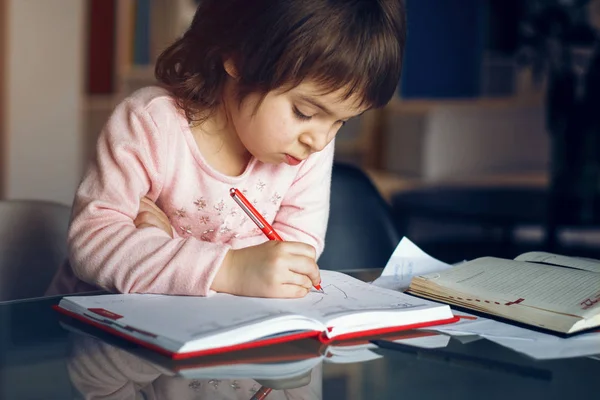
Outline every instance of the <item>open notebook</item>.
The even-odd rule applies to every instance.
[[[332,271],[321,271],[323,293],[314,290],[302,299],[271,299],[240,297],[221,293],[206,297],[157,295],[143,294],[111,294],[92,296],[65,296],[55,308],[59,311],[175,358],[183,358],[267,345],[305,338],[314,337],[324,342],[453,322],[457,320],[448,306],[371,285],[341,273]]]
[[[483,257],[461,264],[450,269],[414,277],[410,285],[409,293],[507,319],[562,334],[571,334],[600,326],[600,261],[570,257],[543,252],[531,252],[520,255],[513,260],[490,257]]]
[[[376,339],[398,342],[420,347],[432,348],[447,347],[451,336],[420,330],[409,330],[348,340],[339,343],[325,344],[313,339],[307,339],[276,344],[268,347],[259,347],[180,360],[175,360],[102,331],[67,316],[60,321],[62,327],[75,334],[70,339],[78,343],[91,343],[81,340],[82,337],[101,342],[128,358],[138,358],[156,366],[172,375],[177,375],[187,379],[268,379],[273,380],[288,379],[306,374],[321,363],[341,364],[366,362],[384,357],[373,350],[379,347],[370,341]],[[92,354],[98,350],[94,347],[86,353]],[[134,365],[140,363],[128,363]]]

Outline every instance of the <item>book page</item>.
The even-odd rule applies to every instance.
[[[320,293],[314,289],[303,298],[297,299],[251,299],[265,308],[291,312],[312,317],[321,321],[326,322],[331,315],[348,314],[380,310],[394,310],[436,307],[438,304],[399,292],[380,288],[374,285],[366,283],[342,273],[328,270],[321,270],[322,286],[324,293]]]
[[[62,299],[77,303],[89,318],[94,318],[110,323],[107,319],[89,310],[97,308],[103,309],[122,317],[112,322],[121,326],[128,326],[166,338],[183,343],[202,337],[230,331],[236,328],[253,325],[258,326],[267,326],[261,322],[284,316],[290,313],[283,310],[271,309],[258,303],[254,304],[247,298],[224,294],[217,294],[207,297],[155,295],[147,294],[115,294],[113,295],[87,296],[73,296]],[[256,336],[260,337],[259,331]]]
[[[524,261],[542,263],[551,264],[568,267],[600,273],[600,260],[596,260],[585,258],[580,258],[564,256],[545,252],[529,252],[520,255],[514,259],[517,261]]]
[[[600,274],[586,271],[554,267],[546,265],[526,263],[490,257],[484,257],[457,266],[452,269],[432,274],[424,275],[424,279],[430,280],[435,284],[477,297],[482,301],[492,298],[508,306],[516,304],[541,308],[557,312],[581,316],[588,316],[598,312],[600,308]]]

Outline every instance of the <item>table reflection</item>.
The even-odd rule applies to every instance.
[[[221,366],[216,363],[202,365],[161,363],[138,355],[131,351],[127,350],[85,334],[72,332],[69,336],[69,355],[67,361],[67,370],[71,383],[79,398],[90,399],[143,399],[147,400],[162,399],[251,399],[262,386],[273,389],[266,398],[270,400],[285,399],[322,399],[322,367],[319,359],[312,363],[304,363],[310,367],[295,374],[291,373],[283,377],[278,373],[274,379],[269,379],[269,373],[262,370],[260,364],[253,364],[258,368],[254,371],[248,369],[244,361],[237,363],[227,359]],[[262,378],[251,378],[259,375]]]

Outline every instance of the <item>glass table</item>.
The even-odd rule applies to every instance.
[[[298,343],[291,347],[270,349],[258,354],[231,354],[222,358],[188,360],[184,363],[173,363],[154,354],[61,317],[51,306],[58,303],[60,296],[11,302],[0,304],[0,399],[190,399],[219,398],[250,399],[255,391],[265,386],[273,389],[266,399],[473,399],[541,399],[596,398],[600,392],[600,359],[589,357],[544,361],[537,361],[483,339],[475,337],[450,338],[439,334],[420,331],[404,331],[400,336],[408,338],[423,337],[448,343],[441,349],[402,351],[367,347],[369,341],[354,343],[353,352],[343,348],[317,348],[314,343]],[[368,281],[376,277],[380,270],[347,271],[352,275]]]

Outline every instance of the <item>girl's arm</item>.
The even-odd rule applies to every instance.
[[[126,293],[135,292],[166,293],[188,295],[207,295],[217,272],[230,247],[226,245],[200,241],[193,238],[172,237],[158,228],[136,229],[134,222],[139,209],[140,199],[146,196],[156,200],[162,188],[163,178],[160,172],[165,170],[167,147],[164,134],[159,133],[153,120],[142,104],[135,103],[135,99],[123,101],[115,110],[99,137],[96,155],[75,196],[72,219],[68,235],[69,258],[74,272],[81,280],[108,290]]]
[[[149,386],[160,377],[169,372],[147,362],[124,351],[99,340],[85,335],[73,334],[70,338],[70,353],[66,365],[71,383],[81,397],[87,399],[109,399],[113,400],[122,399],[135,399],[140,398],[140,391],[145,387]]]

